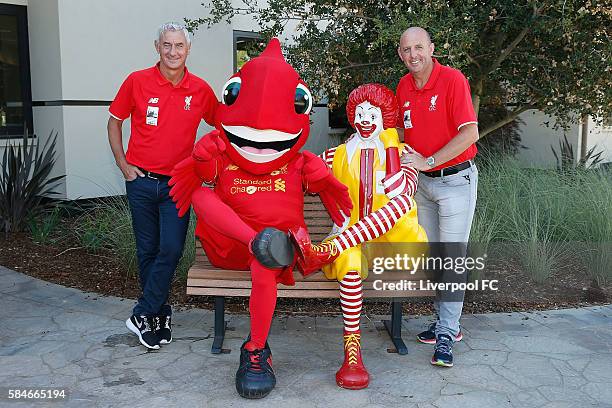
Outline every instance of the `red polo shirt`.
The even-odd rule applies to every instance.
[[[438,151],[457,135],[460,128],[465,125],[477,123],[476,115],[473,108],[469,83],[462,73],[458,70],[442,65],[434,58],[434,66],[431,74],[425,86],[421,89],[417,89],[413,76],[408,74],[401,78],[396,91],[399,107],[398,127],[404,128],[404,141],[425,157],[429,157]],[[477,151],[476,145],[474,143],[463,152],[449,161],[431,170],[436,170],[454,165],[473,158]]]
[[[168,175],[176,164],[190,155],[194,145],[197,129],[201,119],[212,125],[218,102],[211,87],[202,79],[192,74],[185,67],[185,74],[180,83],[175,86],[161,75],[158,62],[156,66],[131,73],[123,83],[109,109],[109,114],[120,121],[131,117],[131,131],[126,158],[129,163],[153,172]]]

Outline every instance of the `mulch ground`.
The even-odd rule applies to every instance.
[[[137,277],[127,272],[111,251],[104,250],[97,253],[90,253],[69,237],[57,238],[44,244],[34,242],[27,233],[14,233],[7,236],[0,235],[0,265],[49,282],[101,294],[136,299],[140,292]],[[612,298],[612,287],[593,288],[590,279],[579,268],[568,266],[558,269],[545,284],[537,284],[531,279],[515,264],[497,264],[489,263],[486,279],[499,279],[499,290],[495,292],[467,292],[464,313],[506,312],[565,308],[603,304]],[[304,299],[279,299],[277,309],[279,314],[336,315],[340,310],[338,300]],[[203,296],[186,296],[185,291],[185,280],[176,278],[173,283],[171,298],[174,305],[181,308],[197,307],[213,309],[213,298]],[[404,303],[404,310],[411,315],[431,314],[433,310],[430,299],[414,299]],[[226,304],[227,310],[236,313],[246,313],[248,309],[248,298],[228,298]],[[367,301],[365,311],[370,314],[388,314],[389,303]]]

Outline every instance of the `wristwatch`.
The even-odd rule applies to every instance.
[[[426,158],[426,164],[431,168],[435,167],[435,159],[433,155]]]

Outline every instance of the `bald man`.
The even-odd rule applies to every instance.
[[[444,243],[440,245],[433,244],[430,254],[442,256],[465,257],[476,202],[478,173],[473,160],[477,152],[475,143],[478,139],[477,119],[473,108],[468,81],[460,71],[440,64],[433,56],[435,47],[428,32],[421,27],[411,27],[402,34],[398,48],[398,55],[409,71],[399,82],[396,93],[399,106],[398,127],[403,129],[405,143],[413,147],[414,151],[403,155],[402,162],[420,171],[418,188],[415,197],[419,211],[418,216],[419,224],[424,227],[430,242]],[[463,304],[463,293],[453,294],[438,292],[434,304],[438,320],[416,337],[421,343],[436,344],[431,364],[448,367],[453,366],[452,344],[462,338],[459,322]],[[441,275],[444,281],[464,281],[466,273],[459,275],[452,270],[444,270]]]

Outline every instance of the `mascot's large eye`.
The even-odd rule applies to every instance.
[[[222,102],[228,106],[233,104],[236,100],[239,94],[241,85],[241,77],[233,77],[228,80],[224,86],[222,92]]]
[[[298,84],[296,90],[295,94],[294,105],[296,113],[301,114],[309,114],[312,108],[313,103],[312,99],[312,95],[308,88],[302,84]]]

